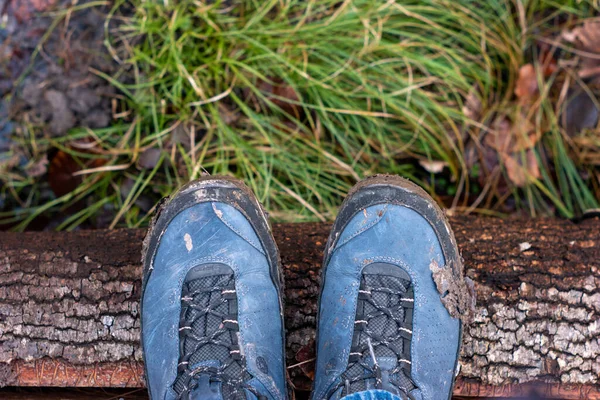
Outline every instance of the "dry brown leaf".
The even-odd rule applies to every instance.
[[[512,146],[512,123],[507,117],[501,116],[495,120],[489,133],[484,140],[484,144],[494,149],[500,153],[509,153]]]
[[[596,18],[586,20],[582,25],[570,31],[563,31],[562,38],[573,45],[583,53],[580,56],[580,62],[578,74],[582,79],[593,79],[600,83],[600,20]]]
[[[86,160],[84,164],[81,164],[82,160],[76,160],[73,155],[60,149],[51,159],[48,168],[48,181],[51,188],[57,197],[62,196],[74,190],[82,181],[82,176],[73,174],[86,168],[95,168],[103,166],[107,160],[100,158],[93,158]],[[89,149],[84,152],[93,153],[93,149]]]
[[[541,138],[542,134],[541,130],[537,130],[533,123],[522,113],[517,115],[514,122],[510,121],[507,117],[503,116],[496,119],[493,124],[490,132],[485,138],[484,143],[488,146],[492,147],[500,153],[507,154],[518,152],[534,147]]]
[[[532,180],[540,177],[540,172],[538,163],[535,154],[534,147],[541,137],[541,133],[536,132],[535,128],[531,122],[522,114],[517,116],[516,121],[512,122],[505,116],[498,117],[494,122],[490,131],[483,141],[484,148],[496,150],[483,152],[486,167],[489,172],[493,171],[501,160],[505,168],[509,180],[518,187],[522,187],[530,183]]]
[[[557,71],[558,66],[557,61],[554,57],[554,53],[549,45],[545,44],[541,44],[539,59],[540,64],[544,78],[548,78]]]
[[[280,79],[273,79],[270,81],[259,80],[255,86],[275,105],[284,111],[293,115],[299,115],[299,107],[296,103],[300,101],[300,98],[295,90]]]
[[[529,103],[534,97],[538,92],[539,88],[538,86],[537,75],[534,65],[530,63],[523,66],[519,69],[519,76],[516,85],[515,90],[515,94],[518,98],[521,103]]]
[[[57,197],[62,196],[72,191],[81,183],[82,179],[80,176],[75,176],[72,174],[82,169],[75,159],[68,153],[61,150],[51,159],[48,171],[48,180],[51,188]]]
[[[519,152],[528,149],[533,148],[541,138],[543,132],[535,127],[535,126],[525,114],[522,112],[515,117],[515,120],[512,125],[512,145],[509,152]]]
[[[468,118],[474,121],[479,121],[481,117],[482,109],[482,104],[480,96],[479,91],[476,86],[473,86],[466,97],[464,105],[462,109],[463,114]]]
[[[516,186],[521,187],[525,186],[541,176],[535,153],[532,149],[528,149],[524,155],[521,153],[517,153],[510,155],[506,154],[502,154],[503,161],[508,177]]]

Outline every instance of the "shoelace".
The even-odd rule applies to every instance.
[[[185,294],[181,299],[182,307],[182,316],[189,316],[180,321],[179,335],[180,339],[180,360],[178,366],[178,379],[182,380],[182,388],[179,393],[179,400],[189,400],[190,394],[199,385],[198,378],[202,375],[209,376],[209,382],[218,382],[222,384],[223,390],[227,390],[228,398],[245,398],[245,389],[253,394],[260,400],[267,400],[256,389],[246,383],[244,377],[249,376],[246,366],[246,362],[239,346],[239,325],[235,314],[225,314],[216,310],[227,302],[237,300],[233,276],[230,276],[223,285],[206,288],[199,288]],[[196,352],[200,351],[203,347],[210,344],[223,347],[229,352],[229,356],[217,367],[203,365],[195,367],[191,365],[190,360]],[[218,328],[208,336],[199,336],[194,332],[192,327],[195,321],[210,315],[220,318],[222,322]],[[220,293],[219,299],[210,301],[205,307],[201,305],[199,299],[213,293]],[[232,376],[225,371],[235,363],[238,364],[240,372],[237,377]],[[195,343],[192,351],[185,351],[187,339],[192,339]],[[224,337],[234,338],[231,342],[222,339]],[[190,313],[190,309],[196,311]]]
[[[331,390],[330,394],[335,393],[340,387],[344,387],[343,394],[347,395],[351,393],[351,384],[370,379],[375,380],[375,389],[382,389],[382,372],[375,353],[375,347],[384,346],[396,356],[398,361],[398,366],[389,372],[389,376],[396,374],[404,374],[405,378],[410,380],[410,343],[412,335],[412,316],[414,297],[412,287],[405,290],[395,290],[384,287],[375,289],[367,286],[363,280],[359,293],[358,300],[370,304],[374,310],[364,315],[357,315],[355,321],[355,335],[359,333],[367,336],[366,342],[359,346],[351,346],[347,371],[357,364],[361,366],[367,373],[350,377],[343,373],[341,382]],[[369,321],[383,315],[395,322],[398,328],[395,335],[387,337],[377,334],[369,328]],[[399,296],[404,318],[400,318],[391,308],[379,304],[372,295],[376,292]],[[394,385],[399,391],[404,400],[414,399],[407,389],[399,385]],[[402,339],[402,349],[398,348],[394,343]]]

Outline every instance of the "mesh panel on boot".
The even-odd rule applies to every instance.
[[[390,383],[405,393],[415,388],[410,378],[410,365],[401,360],[410,361],[410,340],[400,335],[401,328],[412,330],[412,318],[406,315],[406,306],[402,304],[402,299],[413,298],[410,281],[398,277],[379,274],[363,274],[361,281],[360,290],[362,294],[357,302],[356,327],[353,338],[351,353],[361,353],[356,362],[350,362],[349,367],[342,376],[343,395],[354,393],[378,387],[373,371],[373,363],[369,343],[370,342],[376,359],[387,357],[398,361],[397,365],[389,379]]]
[[[180,323],[180,354],[179,363],[187,362],[185,369],[181,368],[173,386],[174,391],[182,397],[189,391],[190,377],[195,366],[202,362],[211,361],[220,361],[220,374],[235,382],[244,382],[251,378],[245,370],[242,360],[233,360],[229,351],[237,348],[237,331],[225,328],[224,321],[229,316],[237,316],[237,300],[223,297],[223,290],[235,290],[233,274],[202,277],[191,281],[184,282],[182,290],[182,306]],[[242,389],[223,384],[222,389],[224,399],[243,400],[247,399]]]

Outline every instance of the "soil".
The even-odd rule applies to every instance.
[[[38,154],[29,154],[25,141],[44,138],[49,139],[60,137],[74,127],[98,129],[109,126],[113,122],[112,103],[117,91],[94,71],[113,75],[118,65],[112,58],[104,45],[104,26],[109,6],[95,6],[72,12],[65,11],[72,5],[73,0],[0,0],[0,170],[15,168],[26,177],[37,177],[45,174],[57,151],[51,147],[40,148]],[[19,205],[3,203],[7,200],[0,199],[0,209],[11,210]],[[39,194],[44,198],[53,199],[53,195],[47,187]],[[80,7],[85,7],[89,0],[75,2]],[[57,16],[61,21],[54,26]]]
[[[50,15],[50,11],[61,11],[71,4],[70,0],[5,0],[3,19],[6,21],[0,35],[3,39],[1,64],[3,73],[0,77],[0,95],[3,99],[3,108],[9,121],[3,136],[7,145],[11,142],[5,137],[16,131],[19,123],[48,124],[48,129],[43,133],[50,136],[62,135],[75,126],[102,128],[111,124],[111,97],[116,92],[105,80],[90,72],[90,67],[108,74],[114,72],[115,64],[103,45],[106,9],[96,7],[70,14],[55,28],[46,41],[42,41],[43,36],[49,29],[55,14]],[[39,55],[33,58],[36,47],[41,45]],[[30,73],[21,82],[19,78],[29,69]]]

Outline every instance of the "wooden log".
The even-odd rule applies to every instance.
[[[477,292],[477,316],[464,332],[460,375],[454,394],[464,397],[507,397],[535,390],[551,398],[600,400],[600,220],[589,220],[576,224],[569,221],[552,219],[517,219],[507,220],[456,216],[451,222],[464,258],[468,275],[474,280]],[[23,386],[139,387],[144,385],[139,337],[140,253],[144,230],[58,232],[0,233],[0,385]],[[274,234],[281,252],[286,281],[287,364],[291,382],[298,392],[309,390],[312,377],[313,344],[322,252],[328,233],[328,224],[282,224],[274,226]],[[532,387],[531,381],[541,382]]]

